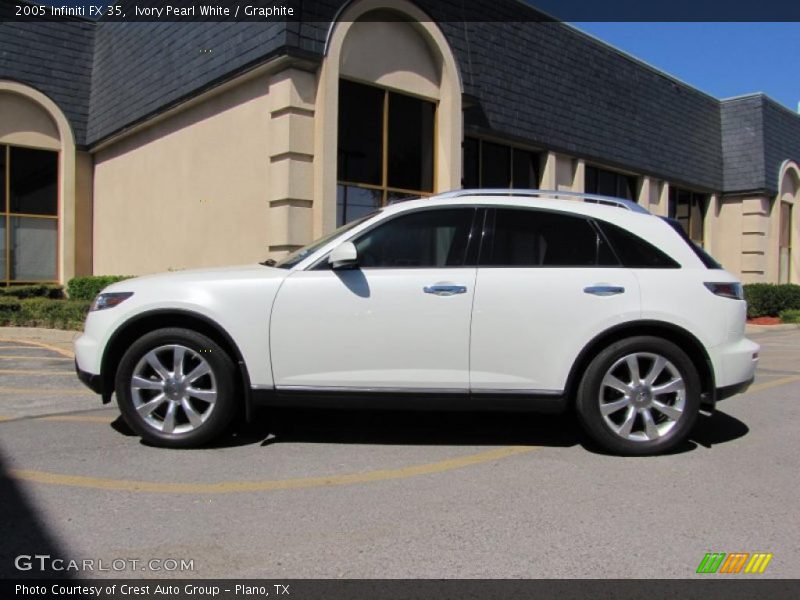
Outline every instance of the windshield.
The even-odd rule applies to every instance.
[[[290,269],[301,262],[306,258],[335,238],[350,230],[376,215],[381,211],[376,211],[348,223],[342,226],[331,233],[291,253],[273,266],[279,268]]]

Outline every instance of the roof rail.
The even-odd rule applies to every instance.
[[[648,210],[632,200],[608,196],[567,191],[554,190],[524,189],[490,188],[492,189],[466,189],[454,190],[435,195],[435,198],[454,198],[470,196],[512,196],[546,198],[556,198],[561,197],[617,207],[644,214],[650,214]]]

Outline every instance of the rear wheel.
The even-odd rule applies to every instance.
[[[657,337],[642,336],[624,339],[613,344],[602,351],[592,360],[579,385],[576,405],[579,417],[587,433],[608,451],[625,455],[650,455],[668,451],[685,439],[696,421],[700,398],[700,380],[696,369],[686,354],[672,342]]]
[[[235,368],[231,359],[221,347],[208,337],[191,330],[179,328],[157,330],[147,334],[134,343],[124,355],[118,369],[115,384],[118,405],[127,424],[147,442],[165,447],[194,447],[205,443],[220,435],[230,424],[235,412]]]

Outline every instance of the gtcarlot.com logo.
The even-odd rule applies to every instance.
[[[707,553],[702,560],[699,565],[696,572],[702,574],[738,574],[742,573],[747,574],[759,574],[764,573],[773,556],[773,553],[746,553],[742,552],[725,554],[724,552],[721,553]]]
[[[194,560],[170,558],[145,560],[133,558],[116,558],[111,560],[97,559],[66,559],[37,554],[35,555],[20,555],[15,558],[14,563],[15,568],[20,571],[34,571],[45,572],[49,571],[62,572],[120,572],[129,571],[177,572],[194,571]]]

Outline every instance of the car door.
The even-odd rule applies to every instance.
[[[312,268],[292,273],[280,288],[272,312],[270,330],[274,380],[278,389],[332,389],[468,391],[469,384],[469,344],[470,318],[476,272],[474,251],[470,242],[478,211],[474,208],[440,208],[398,213],[352,238],[358,253],[358,268],[333,270],[325,259]]]
[[[471,334],[471,390],[478,392],[499,391],[541,393],[562,392],[574,361],[583,346],[597,334],[616,324],[637,317],[640,310],[638,281],[629,270],[620,266],[602,234],[589,218],[564,212],[534,209],[498,208],[487,212],[486,233],[479,260]]]

